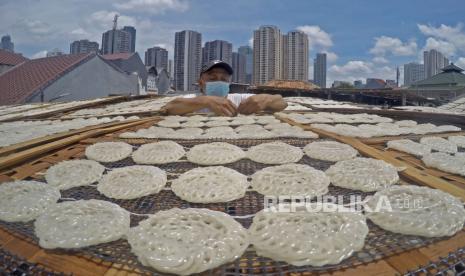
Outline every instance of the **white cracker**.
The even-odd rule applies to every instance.
[[[366,204],[367,217],[383,229],[393,232],[408,235],[416,235],[430,237],[452,236],[463,228],[465,220],[465,210],[460,200],[454,197],[449,194],[436,189],[411,185],[402,185],[400,186],[393,186],[378,192]],[[377,211],[376,206],[382,206]]]
[[[34,219],[47,210],[48,208],[56,203],[60,197],[60,193],[59,190],[52,186],[47,184],[35,181],[16,181],[12,182],[8,182],[0,184],[0,220],[10,222],[26,222]]]
[[[429,167],[436,168],[443,171],[461,175],[465,177],[465,159],[460,153],[456,153],[456,156],[452,155],[442,152],[436,152],[423,156],[422,160],[425,164],[425,165]]]
[[[349,189],[358,190],[366,192],[377,191],[385,188],[398,182],[399,178],[396,167],[384,161],[370,158],[363,158],[359,157],[353,159],[340,161],[330,167],[326,172],[326,173],[330,178],[333,185]]]
[[[126,143],[122,142],[100,142],[102,143],[97,143],[87,147],[85,151],[85,154],[88,159],[94,160],[100,162],[114,162],[122,160],[130,156],[132,152],[132,146]]]
[[[443,138],[439,137],[424,137],[420,139],[420,143],[431,147],[432,150],[434,150],[447,153],[454,153],[458,152],[457,145]]]
[[[119,199],[133,199],[149,195],[158,193],[165,187],[167,180],[167,176],[165,172],[157,167],[149,166],[136,165],[121,168],[117,168],[106,174],[98,184],[97,189],[99,192],[110,198]]]
[[[164,164],[168,163],[175,162],[182,158],[185,154],[184,148],[180,145],[172,141],[160,141],[160,142],[145,144],[141,146],[132,154],[132,158],[136,164]]]
[[[459,136],[450,136],[449,135],[448,140],[456,145],[461,148],[465,148],[465,136],[461,136],[457,135]]]
[[[358,151],[349,145],[341,143],[334,141],[323,141],[319,142],[313,142],[305,146],[304,149],[305,154],[311,158],[328,161],[332,161],[334,162],[344,160],[351,159],[357,156]]]
[[[364,216],[360,213],[350,211],[339,205],[328,203],[323,204],[311,203],[309,212],[303,208],[299,208],[294,212],[276,212],[271,209],[265,209],[256,214],[249,230],[251,241],[259,256],[267,257],[277,261],[283,261],[296,266],[310,265],[315,266],[323,266],[329,264],[337,264],[349,257],[355,252],[362,249],[369,230]],[[277,210],[284,209],[289,209],[290,206],[278,205]]]
[[[235,162],[245,157],[244,151],[240,148],[234,145],[228,143],[218,142],[213,143],[196,145],[187,153],[187,158],[190,162],[202,165],[217,165],[226,164],[230,163]]]
[[[415,142],[411,140],[407,139],[399,139],[401,140],[396,140],[388,141],[387,146],[389,148],[395,149],[404,152],[417,156],[423,156],[430,153],[431,151],[431,147],[427,145]]]
[[[244,196],[248,186],[247,177],[244,175],[232,169],[221,166],[216,166],[212,167],[196,168],[188,171],[180,176],[172,182],[171,187],[172,191],[183,200],[195,203],[207,203],[226,202],[241,198]]]
[[[141,222],[137,227],[131,228],[128,234],[128,240],[132,251],[143,265],[149,266],[159,271],[171,274],[188,275],[205,271],[233,261],[242,255],[249,245],[247,230],[225,213],[204,209],[192,208],[180,210],[176,208],[165,211],[161,211]]]
[[[307,165],[297,164],[286,164],[283,165],[268,167],[258,171],[253,174],[251,183],[254,190],[264,195],[275,196],[283,196],[281,195],[312,197],[327,194],[330,181],[324,172],[315,169]]]
[[[303,154],[302,150],[298,147],[292,146],[282,142],[271,142],[269,143],[265,143],[255,146],[251,147],[247,152],[247,157],[253,161],[260,163],[269,164],[282,164],[298,162],[302,158]]]
[[[45,176],[47,183],[61,190],[69,189],[74,187],[83,186],[89,185],[99,180],[102,176],[106,168],[94,160],[66,160],[54,165],[47,170]]]
[[[129,229],[130,221],[130,216],[128,212],[117,205],[106,201],[90,199],[92,200],[83,200],[64,202],[54,205],[46,210],[48,211],[38,217],[34,224],[36,236],[39,238],[39,245],[43,248],[51,249],[56,248],[79,248],[114,241],[119,239],[126,235]]]

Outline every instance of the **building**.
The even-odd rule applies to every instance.
[[[122,30],[125,31],[130,34],[129,51],[129,52],[133,53],[137,52],[135,51],[136,41],[136,30],[134,27],[130,26],[124,26]]]
[[[292,31],[283,36],[283,61],[282,78],[288,80],[296,80],[307,81],[309,77],[308,69],[309,65],[309,45],[308,36],[304,33],[300,31]]]
[[[20,104],[25,103],[55,101],[53,100],[65,101],[84,100],[108,96],[114,94],[138,94],[138,80],[134,75],[124,72],[95,53],[90,53],[86,54],[64,55],[28,60],[14,67],[8,71],[0,75],[0,105]]]
[[[221,60],[229,64],[230,65],[232,65],[232,44],[226,41],[220,40],[216,40],[212,41],[206,42],[204,47],[202,50],[202,65],[204,65],[211,61],[216,60]]]
[[[246,58],[246,70],[245,75],[246,73],[246,79],[245,83],[250,84],[252,83],[253,65],[253,51],[252,47],[248,46],[240,46],[238,49],[238,54],[244,55]]]
[[[168,52],[166,49],[159,47],[155,46],[146,50],[145,55],[145,66],[153,66],[158,69],[156,70],[163,68],[167,70],[168,70]]]
[[[460,68],[452,63],[441,70],[442,72],[431,77],[423,80],[418,81],[409,86],[409,90],[420,96],[427,98],[433,98],[442,101],[448,101],[465,94],[465,76],[463,73],[464,69]]]
[[[246,74],[246,56],[236,52],[232,52],[232,67],[234,72],[232,78],[232,82],[239,83],[247,83]]]
[[[368,89],[381,89],[386,88],[386,81],[382,79],[371,78],[367,78],[365,88]]]
[[[99,43],[90,41],[86,39],[84,40],[79,40],[75,41],[70,44],[70,54],[90,53],[91,52],[98,53],[99,49]]]
[[[0,48],[0,74],[1,74],[24,62],[28,60],[28,59],[19,54],[14,53],[10,51],[2,50]]]
[[[414,83],[421,80],[425,79],[425,68],[423,64],[415,63],[416,62],[412,62],[410,63],[404,64],[404,86],[409,86]]]
[[[14,52],[14,44],[11,40],[11,39],[10,35],[4,35],[6,36],[2,36],[0,45],[0,49],[2,49],[6,51],[13,52]]]
[[[200,75],[202,59],[201,52],[202,52],[201,41],[201,34],[197,32],[189,30],[178,32],[175,33],[175,41],[174,64],[174,86],[177,91],[192,91],[196,90],[196,84]]]
[[[101,48],[102,46],[101,52],[103,55],[110,54],[123,53],[127,53],[131,52],[131,34],[128,32],[123,30],[113,29],[106,32],[102,34],[102,43]]]
[[[110,54],[102,56],[105,60],[117,67],[121,70],[129,74],[133,74],[137,73],[137,75],[141,80],[143,87],[147,87],[147,74],[148,76],[147,70],[138,53],[119,53],[117,54]]]
[[[59,50],[61,49],[56,48],[50,51],[47,51],[46,57],[52,57],[57,56],[64,55],[63,51]]]
[[[314,79],[314,83],[320,87],[322,88],[326,88],[327,70],[327,54],[325,53],[317,53],[316,57],[314,60],[314,73],[313,71]]]
[[[254,31],[253,42],[253,84],[258,85],[264,84],[269,81],[272,80],[282,79],[283,74],[282,73],[283,64],[282,57],[282,36],[280,31],[276,26],[266,25],[267,26],[262,26],[257,30]]]
[[[171,79],[175,78],[174,77],[174,63],[172,59],[169,59],[168,62],[168,72]]]
[[[395,80],[390,80],[388,79],[384,82],[386,82],[386,87],[389,88],[397,88],[398,86],[397,81]]]
[[[364,88],[364,85],[362,80],[355,80],[353,84],[355,88],[360,89]]]
[[[425,79],[433,76],[441,72],[441,69],[449,65],[449,60],[440,52],[436,50],[433,49],[428,51],[424,51],[423,58],[424,56],[424,63]]]

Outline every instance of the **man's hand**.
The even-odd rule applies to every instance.
[[[237,114],[237,109],[235,105],[229,100],[226,98],[215,96],[200,96],[204,102],[206,106],[207,107],[213,112],[217,115],[224,116],[236,116]]]
[[[260,94],[254,95],[249,97],[243,101],[241,103],[238,108],[238,113],[249,115],[247,114],[257,113],[263,111],[270,111],[275,112],[284,110],[287,106],[287,104],[280,95]]]
[[[247,114],[245,115],[256,113],[262,111],[264,111],[269,103],[268,95],[254,95],[249,97],[241,102],[238,108],[238,112],[242,114]]]

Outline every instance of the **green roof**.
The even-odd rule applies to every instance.
[[[465,74],[462,73],[464,70],[457,66],[453,64],[447,66],[442,69],[442,72],[427,79],[416,82],[412,84],[409,88],[412,89],[435,89],[433,90],[440,89],[461,89],[465,88]]]

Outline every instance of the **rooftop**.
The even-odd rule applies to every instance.
[[[0,49],[0,64],[12,65],[13,66],[17,65],[28,60],[28,59],[19,54],[14,53]]]
[[[54,81],[73,69],[78,65],[96,55],[93,52],[88,54],[84,54],[66,55],[28,60],[15,67],[1,75],[0,76],[0,91],[3,91],[0,95],[0,103],[3,105],[21,103],[37,91],[45,88]]]

